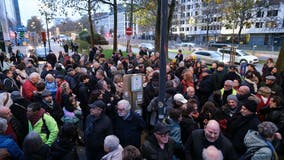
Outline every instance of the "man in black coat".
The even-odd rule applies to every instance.
[[[203,149],[204,149],[211,145],[215,146],[215,147],[221,151],[224,157],[224,159],[229,160],[237,160],[237,157],[234,149],[231,142],[224,136],[221,133],[219,123],[215,120],[209,120],[207,126],[203,129],[198,129],[193,131],[191,136],[188,139],[185,145],[185,152],[186,160],[203,160],[202,155]]]
[[[28,120],[26,115],[26,111],[28,104],[29,106],[30,101],[29,101],[22,96],[20,91],[14,91],[11,93],[11,97],[13,101],[13,103],[10,107],[11,112],[13,116],[11,120],[11,122],[19,122],[17,123],[13,123],[11,124],[16,124],[15,127],[12,126],[17,136],[19,146],[22,146],[22,142],[23,142],[25,137],[28,133]]]
[[[47,55],[46,60],[48,60],[46,61],[52,65],[52,68],[54,68],[54,67],[57,62],[57,58],[55,54],[51,52]]]
[[[104,141],[105,137],[112,134],[112,126],[111,121],[108,116],[104,115],[104,110],[106,106],[103,101],[99,100],[98,100],[93,103],[89,105],[90,109],[90,113],[87,118],[86,120],[84,134],[85,137],[86,151],[87,160],[100,160],[103,155],[105,154],[104,151]]]
[[[62,123],[61,119],[63,115],[63,111],[61,107],[61,105],[60,107],[57,103],[56,104],[53,100],[51,92],[47,90],[43,90],[41,95],[42,97],[41,106],[45,111],[46,112],[50,114],[50,116],[52,116],[54,118],[58,125],[62,125]]]
[[[88,108],[88,104],[89,94],[90,96],[89,91],[89,89],[87,85],[88,85],[90,79],[89,79],[88,75],[82,75],[80,78],[80,82],[78,88],[78,99],[80,103],[80,107],[82,108],[84,118],[85,116],[86,118],[89,113]]]
[[[202,71],[202,79],[199,84],[198,84],[196,88],[197,90],[197,95],[200,101],[198,102],[200,102],[200,106],[204,106],[203,105],[208,99],[213,92],[215,88],[215,85],[214,80],[209,70],[204,70],[206,71]]]
[[[260,123],[256,114],[256,112],[257,104],[255,100],[251,100],[249,99],[247,100],[242,102],[241,107],[240,113],[235,115],[235,116],[230,119],[229,120],[227,124],[228,137],[231,141],[238,155],[240,156],[245,153],[246,149],[246,147],[243,142],[244,142],[244,138],[248,130],[258,130],[257,125]]]
[[[169,136],[169,131],[165,124],[159,123],[157,123],[154,128],[153,134],[150,134],[145,141],[141,148],[142,157],[148,160],[172,160],[173,158],[174,153],[176,144],[175,143]]]
[[[119,138],[121,146],[124,147],[128,145],[132,145],[138,148],[140,147],[141,141],[141,135],[142,131],[146,126],[145,122],[144,121],[141,116],[131,110],[131,106],[129,102],[126,100],[120,100],[117,105],[117,113],[118,113],[115,117],[113,121],[114,134]]]

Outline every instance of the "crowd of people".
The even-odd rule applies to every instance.
[[[60,51],[58,56],[51,52],[47,56],[47,60],[40,73],[37,67],[35,55],[17,57],[12,60],[4,55],[5,61],[1,61],[0,106],[0,159],[5,156],[11,159],[31,160],[42,159],[53,160],[66,159],[79,159],[76,146],[81,145],[85,147],[85,155],[88,160],[137,160],[141,159],[154,160],[223,160],[254,159],[275,160],[283,158],[284,144],[282,137],[284,133],[284,111],[283,104],[284,74],[278,72],[271,58],[263,66],[262,73],[258,72],[253,64],[248,64],[245,71],[241,75],[236,65],[230,65],[219,62],[214,63],[210,66],[190,55],[185,57],[180,50],[175,59],[166,65],[166,92],[164,101],[165,117],[161,122],[159,118],[159,101],[158,103],[160,67],[159,53],[148,54],[146,48],[140,48],[140,52],[135,54],[130,51],[124,56],[121,51],[113,53],[111,57],[106,59],[102,48],[92,47],[87,55],[82,55],[75,51],[71,55],[67,52]],[[126,98],[123,76],[127,74],[143,74],[143,102],[140,106],[143,115],[138,114]]]

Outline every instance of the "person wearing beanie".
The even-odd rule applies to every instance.
[[[230,94],[232,95],[228,95],[227,98],[227,102],[222,108],[223,111],[227,118],[228,119],[232,118],[235,114],[237,114],[240,110],[239,102],[236,95]]]
[[[256,114],[257,102],[249,97],[248,99],[244,101],[240,104],[241,108],[239,113],[238,113],[229,120],[227,124],[227,128],[228,138],[230,139],[234,146],[239,156],[240,156],[245,153],[246,149],[246,148],[243,142],[244,142],[244,138],[248,130],[257,130],[257,125],[260,123],[258,118]]]

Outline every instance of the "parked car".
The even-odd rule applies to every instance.
[[[229,59],[228,58],[224,56],[224,58],[220,53],[220,52],[208,50],[197,50],[192,53],[193,56],[200,60],[205,61],[206,64],[212,64],[214,62],[221,62],[228,63],[229,61]]]
[[[194,43],[190,42],[182,42],[184,43],[180,43],[175,45],[177,49],[187,50],[192,51],[198,50],[202,50],[203,48]]]
[[[249,54],[242,50],[236,49],[235,63],[242,63],[242,62],[254,64],[259,62],[259,61],[258,57],[257,57],[253,55]],[[224,54],[225,57],[229,58],[230,56],[231,51],[230,48],[226,48],[222,49],[223,48],[218,48],[220,49],[216,50],[222,54]]]
[[[209,43],[208,47],[211,48],[217,49],[220,48],[229,48],[232,46],[230,44],[220,43]]]
[[[153,44],[149,43],[141,43],[137,46],[140,48],[140,47],[144,48],[149,52],[155,52],[155,48]]]
[[[47,48],[45,48],[41,46],[40,47],[36,47],[35,49],[35,53],[38,58],[38,60],[43,61],[47,60],[46,59],[46,57],[49,53],[50,49],[46,47]]]

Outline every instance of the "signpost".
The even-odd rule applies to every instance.
[[[45,58],[47,54],[46,51],[46,39],[47,41],[46,36],[46,32],[41,32],[41,35],[44,46],[45,50]]]
[[[130,27],[126,28],[126,32],[125,30],[127,37],[127,46],[126,51],[128,54],[129,48],[131,37],[133,33],[132,29],[133,28]]]
[[[128,27],[127,29],[126,27],[126,35],[131,36],[133,33],[132,28]]]

